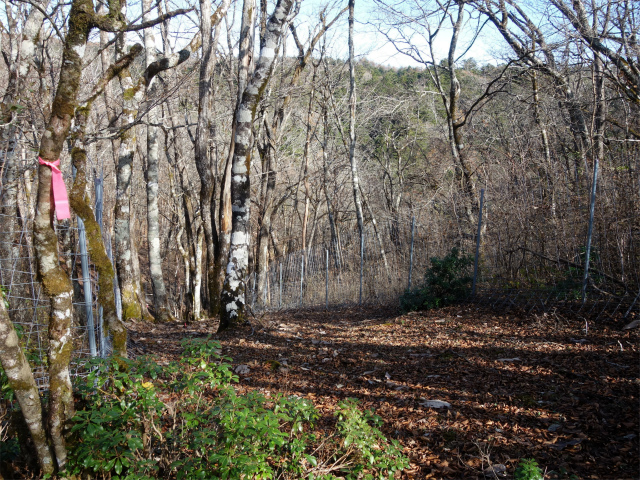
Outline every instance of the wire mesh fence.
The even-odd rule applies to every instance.
[[[32,366],[36,382],[41,391],[48,388],[47,358],[49,314],[50,308],[49,302],[37,277],[37,271],[33,241],[33,222],[22,222],[20,218],[8,219],[6,215],[0,214],[3,224],[21,228],[3,232],[0,247],[3,255],[0,259],[0,283],[2,290],[2,296],[9,315],[23,344],[26,356]],[[74,320],[72,328],[73,346],[73,360],[71,366],[72,375],[77,376],[83,360],[89,357],[110,355],[111,343],[102,321],[102,310],[96,301],[97,295],[97,273],[91,264],[87,251],[84,230],[81,219],[77,219],[75,226],[68,221],[56,222],[55,229],[62,246],[59,255],[61,263],[69,274],[74,289],[73,304],[73,314]]]
[[[377,227],[377,233],[371,225],[364,231],[364,246],[362,256],[358,232],[338,234],[339,240],[321,242],[302,252],[291,253],[271,263],[263,291],[257,292],[255,274],[248,283],[253,311],[395,302],[406,289],[420,284],[432,257],[443,257],[456,245],[464,254],[477,258],[473,278],[474,289],[468,300],[496,307],[516,307],[525,311],[561,310],[597,317],[621,314],[626,317],[640,309],[640,223],[637,193],[624,196],[614,189],[600,187],[593,196],[589,190],[548,198],[539,190],[523,188],[519,193],[488,189],[482,203],[482,214],[475,217],[481,220],[474,235],[461,233],[459,219],[453,218],[452,212],[463,203],[459,197],[451,197],[448,202],[434,202],[424,208],[417,222],[406,217]],[[589,210],[593,198],[594,216]],[[623,210],[630,215],[621,218]]]
[[[271,261],[263,287],[259,291],[255,273],[247,279],[247,297],[254,312],[314,307],[327,308],[349,305],[395,303],[407,288],[420,286],[432,257],[444,257],[454,246],[475,259],[472,294],[467,300],[497,308],[516,308],[526,311],[560,311],[592,318],[626,317],[640,312],[640,190],[625,189],[608,180],[594,190],[588,186],[550,190],[542,182],[494,183],[487,186],[482,198],[469,199],[460,194],[439,195],[422,202],[409,213],[380,214],[376,225],[369,221],[362,238],[356,229],[332,231],[318,227],[313,245],[303,251],[293,252]],[[3,228],[0,232],[0,281],[10,317],[18,329],[41,389],[47,386],[46,359],[49,304],[37,279],[33,241],[33,224],[27,202],[21,208],[0,206]],[[97,274],[86,251],[82,221],[56,223],[60,247],[60,260],[72,279],[74,290],[74,358],[110,354],[110,342],[104,334],[100,306],[96,304]],[[96,213],[101,213],[101,184],[95,183]],[[110,239],[104,235],[106,246],[110,251]],[[470,215],[465,215],[465,201],[469,208]]]

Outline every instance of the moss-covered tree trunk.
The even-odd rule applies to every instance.
[[[232,228],[229,257],[224,285],[221,297],[221,326],[228,326],[244,320],[246,303],[245,294],[245,283],[248,271],[250,233],[250,164],[254,141],[252,126],[258,103],[269,81],[276,56],[293,0],[279,0],[272,15],[268,21],[261,45],[259,58],[254,72],[243,93],[241,102],[234,119],[235,145],[232,167],[231,189],[232,211]]]
[[[107,254],[100,227],[96,219],[87,191],[86,163],[87,159],[84,137],[86,125],[93,101],[101,94],[109,83],[122,69],[127,68],[142,51],[141,45],[134,45],[128,54],[119,59],[106,69],[104,76],[99,83],[95,86],[91,96],[82,107],[77,108],[75,114],[75,126],[72,136],[72,159],[73,165],[76,169],[76,174],[73,186],[69,196],[70,203],[74,211],[84,222],[88,245],[88,251],[98,273],[98,303],[103,307],[103,316],[110,332],[113,337],[113,353],[118,356],[127,357],[126,347],[127,331],[124,325],[117,316],[114,289],[114,271],[112,263]]]
[[[48,166],[40,164],[38,170],[38,187],[34,228],[34,244],[39,274],[45,295],[50,299],[50,311],[48,331],[49,392],[49,431],[58,467],[62,468],[65,464],[67,455],[64,434],[65,425],[74,414],[69,367],[72,345],[72,303],[73,289],[68,275],[61,267],[58,260],[58,241],[53,226],[53,206],[51,201],[52,169]],[[43,133],[39,150],[39,157],[48,162],[54,162],[58,160],[68,133],[76,106],[82,71],[82,59],[93,19],[93,6],[91,0],[74,0],[70,9],[68,30],[64,46],[59,81],[51,111],[51,116]]]
[[[122,92],[123,109],[120,124],[123,132],[120,136],[120,142],[116,172],[116,200],[114,216],[115,222],[115,261],[117,269],[118,282],[121,294],[122,304],[123,320],[139,319],[143,317],[142,306],[139,301],[139,280],[135,277],[132,254],[131,241],[131,183],[133,176],[133,163],[136,144],[136,128],[131,126],[137,117],[138,108],[144,97],[144,90],[134,83],[128,68],[119,73]]]
[[[43,474],[51,474],[54,470],[54,464],[43,423],[42,408],[40,397],[31,369],[21,347],[17,334],[5,308],[4,299],[0,297],[0,363],[8,379],[9,385],[13,391],[20,407],[35,447],[37,458]]]

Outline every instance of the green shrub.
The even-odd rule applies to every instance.
[[[515,471],[514,478],[516,480],[543,480],[544,478],[543,473],[534,459],[522,459],[519,464]]]
[[[427,269],[423,285],[411,290],[407,290],[400,298],[400,309],[405,312],[419,310],[437,308],[457,303],[465,299],[470,293],[472,280],[471,269],[473,262],[473,256],[461,255],[458,249],[454,247],[444,258],[434,257],[430,259],[431,266]]]
[[[336,411],[337,421],[332,431],[317,431],[316,420],[320,417],[312,403],[299,397],[278,395],[270,398],[256,392],[238,395],[233,387],[238,378],[232,374],[229,358],[220,355],[220,344],[207,339],[183,342],[184,354],[180,361],[161,367],[148,358],[133,360],[93,360],[87,366],[90,373],[79,390],[81,399],[72,430],[74,436],[66,473],[97,478],[129,479],[174,478],[181,480],[217,478],[224,479],[337,479],[390,479],[409,464],[397,442],[387,440],[378,428],[381,422],[373,413],[360,411],[354,399],[340,403]]]

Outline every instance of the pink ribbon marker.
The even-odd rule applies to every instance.
[[[58,220],[69,219],[70,217],[69,201],[61,170],[57,167],[61,164],[59,159],[53,162],[49,162],[39,157],[38,159],[40,164],[50,167],[52,172],[52,197],[54,202],[56,214]]]

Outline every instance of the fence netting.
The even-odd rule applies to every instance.
[[[264,288],[258,291],[255,273],[247,279],[247,298],[253,312],[315,307],[322,308],[363,304],[394,304],[409,287],[420,287],[432,257],[443,257],[454,247],[477,260],[473,274],[475,288],[468,301],[497,308],[516,308],[526,312],[562,312],[595,319],[627,318],[640,312],[640,190],[628,171],[622,171],[625,181],[617,181],[615,172],[610,172],[593,192],[589,181],[569,188],[552,188],[547,181],[527,182],[485,182],[480,203],[480,186],[474,199],[459,193],[441,194],[413,201],[413,207],[401,213],[377,213],[375,225],[369,213],[362,241],[354,222],[345,228],[316,227],[309,247],[270,260]],[[33,207],[23,196],[21,205],[2,205],[0,240],[0,284],[10,317],[18,330],[41,387],[46,387],[46,357],[49,304],[37,279],[33,238]],[[60,251],[60,260],[72,278],[74,290],[74,358],[109,354],[111,345],[103,329],[101,310],[97,302],[97,274],[86,252],[81,222],[56,222]],[[106,246],[111,249],[107,230],[104,234]]]

